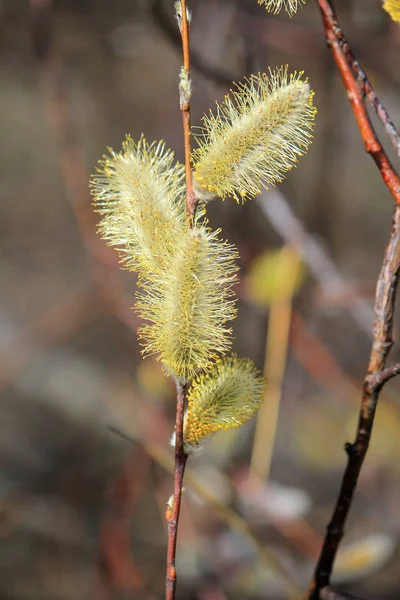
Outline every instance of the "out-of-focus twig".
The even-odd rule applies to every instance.
[[[103,579],[106,585],[121,593],[128,594],[139,594],[147,600],[155,600],[145,591],[143,581],[139,570],[133,560],[131,554],[131,523],[136,501],[142,487],[142,481],[147,471],[148,465],[148,456],[140,449],[139,451],[131,452],[122,471],[115,480],[108,494],[108,501],[103,515],[100,536],[100,561]]]
[[[337,591],[330,587],[324,587],[320,592],[320,596],[321,600],[368,600],[365,598],[357,597],[349,594]]]
[[[277,188],[261,194],[257,198],[260,207],[272,226],[282,237],[285,241],[298,247],[301,251],[303,260],[328,297],[343,292],[347,293],[349,285],[327,253],[323,246],[304,227],[281,192]],[[373,322],[373,312],[368,302],[353,292],[347,307],[357,324],[364,333],[371,337],[371,326]]]
[[[257,423],[250,466],[250,477],[255,476],[265,485],[268,479],[278,419],[284,373],[289,339],[289,335],[292,311],[292,299],[298,278],[299,268],[301,261],[298,250],[291,246],[286,246],[281,251],[276,269],[277,273],[274,296],[269,307],[269,314],[264,367],[264,376],[268,384],[265,391],[264,402],[257,416]]]
[[[379,140],[374,131],[364,105],[362,88],[354,75],[352,68],[355,58],[351,54],[352,64],[348,63],[349,47],[346,53],[341,42],[344,38],[335,14],[331,0],[318,0],[324,25],[326,41],[331,50],[339,72],[342,78],[355,118],[357,122],[366,152],[370,154],[376,164],[387,187],[391,193],[396,204],[400,205],[400,180]]]

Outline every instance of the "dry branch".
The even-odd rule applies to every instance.
[[[363,91],[355,77],[353,70],[358,62],[352,53],[342,33],[330,0],[318,0],[322,15],[327,43],[331,50],[338,69],[346,88],[349,100],[363,140],[365,150],[374,160],[386,185],[391,193],[396,203],[400,205],[400,180],[379,140],[376,135],[368,116],[363,100]],[[351,63],[348,62],[347,56],[351,56]],[[346,53],[342,45],[345,41]]]
[[[380,390],[388,380],[400,372],[398,365],[385,370],[387,358],[393,343],[392,336],[394,307],[400,267],[400,186],[399,179],[390,162],[371,125],[363,102],[362,89],[356,80],[353,70],[356,61],[346,41],[347,54],[344,50],[342,34],[330,0],[318,0],[322,15],[327,43],[330,47],[347,92],[366,150],[373,158],[378,167],[382,177],[397,204],[393,216],[392,227],[377,284],[374,308],[375,316],[372,345],[367,373],[365,378],[358,425],[354,443],[348,443],[345,447],[348,459],[336,505],[330,522],[328,526],[323,546],[309,591],[309,600],[334,599],[347,597],[326,588],[329,583],[335,557],[344,532],[344,525],[350,508],[360,472],[370,441]],[[351,64],[347,61],[350,55]]]

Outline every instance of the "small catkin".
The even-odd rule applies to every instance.
[[[266,10],[273,13],[273,14],[277,14],[284,8],[289,15],[292,16],[296,13],[298,9],[301,4],[305,4],[305,0],[257,0],[259,5],[264,5]]]
[[[165,148],[164,142],[154,142],[149,144],[143,136],[136,144],[128,135],[119,154],[110,149],[110,156],[103,159],[96,175],[92,177],[91,189],[96,209],[103,217],[99,226],[99,231],[109,244],[117,248],[127,268],[148,274],[164,269],[176,247],[176,243],[185,227],[185,190],[184,167],[174,161],[174,152]]]
[[[188,393],[188,406],[184,422],[184,440],[186,451],[195,450],[201,443],[205,437],[218,431],[240,426],[253,416],[262,404],[264,389],[264,380],[252,361],[248,359],[239,359],[235,356],[222,358],[208,373],[201,374],[193,382]]]
[[[313,94],[306,80],[302,80],[302,72],[289,75],[287,66],[270,73],[254,75],[241,84],[237,84],[237,89],[225,97],[221,105],[217,105],[216,116],[211,112],[203,118],[203,132],[196,137],[200,147],[193,152],[194,174],[194,183],[198,197],[205,201],[212,197],[234,197],[238,202],[253,197],[260,192],[262,186],[266,188],[282,180],[286,172],[295,166],[299,156],[303,155],[311,142],[313,125],[316,110],[313,104]]]
[[[177,247],[169,268],[150,280],[142,279],[141,283],[142,289],[137,305],[139,315],[148,322],[138,331],[144,346],[143,354],[158,354],[167,371],[183,381],[190,379],[200,370],[209,368],[218,355],[229,350],[231,345],[231,330],[227,325],[236,315],[233,287],[236,281],[237,267],[235,263],[237,253],[234,247],[218,239],[218,231],[212,232],[205,227],[196,226],[192,229],[187,229]]]

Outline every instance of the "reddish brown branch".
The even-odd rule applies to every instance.
[[[392,337],[393,315],[400,264],[400,207],[396,206],[393,218],[392,228],[377,285],[374,309],[375,313],[375,320],[373,334],[373,340],[367,374],[365,378],[357,431],[354,443],[345,446],[348,457],[347,465],[343,476],[341,488],[331,521],[328,525],[324,542],[311,586],[309,598],[313,600],[321,600],[320,590],[329,584],[333,564],[339,544],[344,533],[344,525],[349,511],[361,468],[369,445],[379,393],[384,383],[397,373],[395,368],[385,370],[385,364],[391,347],[393,343]]]
[[[356,60],[342,34],[330,0],[318,0],[325,29],[325,35],[342,78],[367,152],[371,154],[380,171],[382,178],[389,189],[397,205],[393,217],[392,228],[378,280],[374,305],[375,319],[373,331],[373,339],[367,373],[364,383],[358,426],[354,443],[345,445],[348,459],[336,505],[325,536],[324,542],[309,591],[309,599],[335,598],[333,590],[329,588],[322,592],[329,584],[334,561],[339,545],[344,533],[344,527],[351,504],[361,468],[369,446],[379,394],[384,384],[391,378],[400,372],[400,368],[396,365],[388,369],[384,369],[392,343],[393,316],[400,264],[400,181],[374,131],[368,117],[363,101],[362,90],[354,75],[352,69],[356,70]]]
[[[183,479],[187,460],[187,456],[184,451],[183,438],[183,422],[186,393],[186,386],[177,381],[176,385],[177,389],[176,428],[175,433],[175,453],[174,476],[174,492],[172,497],[168,504],[166,515],[168,534],[167,563],[166,582],[166,600],[174,600],[176,589],[176,572],[175,563],[177,540],[178,527],[181,501]]]
[[[387,187],[390,191],[396,203],[400,205],[400,180],[389,159],[374,131],[363,102],[363,89],[356,80],[353,70],[356,61],[346,41],[346,53],[340,40],[345,40],[342,33],[330,0],[318,0],[322,15],[327,43],[330,47],[339,72],[345,85],[350,103],[361,134],[365,149],[373,158]],[[349,64],[347,56],[351,59]]]
[[[370,104],[374,109],[383,126],[388,137],[390,139],[398,157],[400,158],[400,135],[393,123],[386,109],[381,102],[367,76],[357,59],[355,58],[347,40],[339,29],[337,36],[347,59],[359,84],[361,85],[362,89]]]
[[[191,143],[190,139],[191,131],[191,123],[190,98],[180,105],[183,121],[184,143],[185,166],[186,176],[186,213],[190,227],[192,226],[197,206],[196,198],[193,188],[193,182],[191,166]],[[184,66],[188,77],[190,81],[190,64],[189,41],[189,29],[188,12],[186,0],[181,0],[181,13],[179,22],[179,26],[181,34]]]
[[[347,61],[351,67],[355,76],[370,104],[374,109],[384,128],[387,135],[391,141],[398,156],[400,157],[400,135],[393,123],[387,111],[381,102],[361,65],[354,55],[346,38],[341,30],[330,5],[330,19],[331,27],[342,49]]]

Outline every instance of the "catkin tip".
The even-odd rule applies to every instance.
[[[264,5],[266,10],[274,14],[279,14],[283,7],[291,18],[297,11],[300,6],[304,4],[306,0],[257,0],[258,4]]]
[[[188,407],[184,422],[184,442],[187,447],[198,448],[206,437],[218,431],[240,426],[253,416],[262,403],[264,391],[264,380],[252,361],[248,359],[239,359],[235,356],[221,358],[208,373],[203,373],[194,380],[188,392]]]
[[[311,141],[316,110],[313,104],[314,93],[310,88],[308,81],[302,79],[303,72],[289,74],[287,65],[270,72],[251,76],[242,83],[237,84],[235,90],[231,92],[217,108],[216,114],[211,113],[203,118],[203,128],[201,134],[197,136],[198,148],[193,152],[194,178],[196,190],[201,189],[206,201],[213,196],[223,198],[231,196],[240,203],[260,193],[262,187],[268,187],[282,181],[285,175],[297,162],[298,158],[306,152]]]

